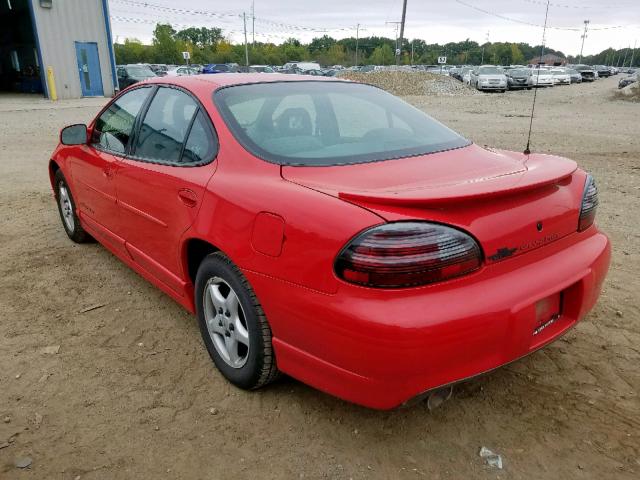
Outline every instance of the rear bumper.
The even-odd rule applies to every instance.
[[[501,84],[478,84],[477,88],[480,90],[503,90],[507,89],[507,85],[505,84],[499,85]]]
[[[343,284],[336,294],[328,295],[293,285],[253,272],[245,271],[271,323],[278,366],[284,372],[310,385],[351,402],[378,409],[393,408],[428,390],[475,376],[514,361],[550,343],[576,324],[595,304],[610,262],[610,244],[607,237],[592,227],[529,253],[488,266],[467,277],[428,287],[402,290],[375,290]],[[536,302],[562,291],[563,303],[560,317],[538,334],[533,334],[539,321],[536,317]]]

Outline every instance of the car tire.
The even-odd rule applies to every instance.
[[[85,243],[93,239],[84,229],[81,224],[77,214],[76,204],[66,180],[61,170],[57,170],[54,176],[54,192],[58,209],[63,227],[68,237],[76,243]]]
[[[204,343],[213,362],[225,378],[237,387],[248,390],[258,389],[270,383],[279,377],[272,341],[272,332],[263,310],[252,288],[240,270],[221,251],[206,256],[198,268],[195,285],[195,302],[197,318]]]

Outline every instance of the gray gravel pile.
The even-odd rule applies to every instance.
[[[622,99],[631,101],[640,102],[640,83],[638,80],[637,82],[629,85],[625,87],[617,92],[617,97]]]
[[[340,73],[340,78],[371,84],[379,87],[395,95],[401,96],[420,95],[473,95],[477,92],[452,77],[423,72],[403,72],[383,71],[363,73],[362,72],[349,72]]]

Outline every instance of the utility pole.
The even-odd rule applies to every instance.
[[[396,65],[399,65],[401,56],[401,52],[403,43],[404,32],[406,16],[407,0],[403,0],[403,8],[402,12],[400,32],[399,45],[396,50],[395,55],[396,53]]]
[[[630,44],[629,47],[625,50],[625,54],[622,63],[622,68],[624,68],[626,61],[626,59],[630,49]]]
[[[482,50],[481,60],[480,64],[483,65],[484,63],[484,53],[485,47],[483,43]],[[491,32],[487,31],[485,44],[488,43],[489,43],[489,37],[490,33]]]
[[[359,30],[360,24],[358,23],[356,27],[356,37],[355,56],[355,66],[358,66],[358,57],[359,37]]]
[[[411,43],[411,66],[413,66],[414,62],[414,46],[415,38]]]
[[[584,20],[584,31],[581,37],[582,41],[580,53],[579,60],[578,64],[581,64],[582,60],[584,43],[587,36],[588,26],[590,22],[589,20]]]
[[[398,49],[398,25],[402,22],[394,21],[389,21],[385,22],[385,25],[390,24],[391,24],[395,25],[395,49],[394,56]],[[396,57],[397,59],[397,54]]]
[[[249,56],[248,52],[247,35],[246,14],[247,13],[243,12],[244,36],[245,58],[245,64],[248,68],[249,64]]]
[[[252,45],[254,49],[255,47],[255,2],[252,2],[251,12],[252,22]]]

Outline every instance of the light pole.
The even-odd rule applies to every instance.
[[[480,64],[483,65],[484,63],[484,53],[485,47],[483,43],[482,50],[481,60]],[[488,31],[486,35],[486,40],[485,44],[489,42],[489,36],[490,32]]]
[[[588,26],[590,22],[589,20],[585,20],[584,23],[584,32],[582,35],[582,41],[579,59],[579,64],[581,64],[582,60],[584,43],[587,36]]]
[[[360,24],[358,23],[356,27],[356,38],[355,57],[355,66],[358,66],[358,56],[359,36],[359,30]]]

